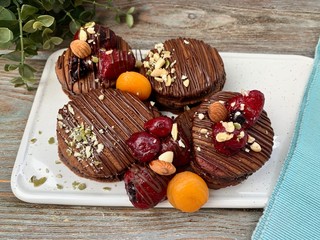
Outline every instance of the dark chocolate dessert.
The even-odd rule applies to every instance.
[[[118,36],[109,28],[90,22],[84,26],[75,34],[74,39],[71,43],[69,48],[58,58],[55,69],[57,77],[62,86],[63,91],[71,98],[76,95],[89,92],[90,90],[102,87],[107,88],[115,85],[115,82],[118,76],[123,72],[133,70],[135,66],[135,58],[128,43],[119,36]]]
[[[274,132],[271,126],[271,122],[263,108],[264,98],[260,92],[254,90],[243,95],[239,93],[229,92],[220,92],[213,95],[199,106],[193,120],[193,124],[192,133],[195,158],[192,160],[191,165],[195,172],[201,176],[207,183],[210,188],[217,189],[241,183],[245,179],[263,166],[265,162],[269,159],[272,152]],[[220,114],[221,115],[227,114],[223,119],[219,119],[215,122],[211,121]],[[215,106],[215,113],[208,111],[210,106]],[[255,100],[252,95],[259,95]],[[220,105],[218,107],[212,104]]]
[[[192,105],[200,102],[205,98],[223,88],[225,82],[226,76],[223,62],[217,50],[200,40],[185,38],[174,39],[168,40],[163,43],[156,44],[154,49],[149,52],[141,68],[141,73],[148,77],[151,83],[156,102],[166,107],[174,109],[180,109],[187,105]]]
[[[125,172],[135,161],[131,154],[125,141],[134,133],[145,130],[143,127],[145,122],[159,115],[156,111],[152,111],[145,106],[137,97],[131,94],[109,88],[110,89],[97,89],[85,94],[79,95],[59,110],[57,121],[57,128],[58,150],[60,158],[71,170],[79,176],[99,181],[118,181],[122,179]]]

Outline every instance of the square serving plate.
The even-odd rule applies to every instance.
[[[210,190],[209,200],[204,207],[221,208],[261,208],[265,206],[279,175],[283,162],[286,157],[291,140],[305,87],[312,68],[313,59],[307,57],[291,55],[252,54],[236,53],[221,53],[224,62],[227,75],[227,79],[224,90],[236,91],[257,89],[265,93],[265,109],[272,122],[275,134],[273,151],[270,160],[259,170],[239,185],[217,190]],[[101,183],[78,177],[59,161],[57,150],[57,143],[49,144],[48,140],[52,137],[56,138],[56,118],[58,109],[68,102],[68,98],[63,92],[55,74],[55,62],[63,50],[59,50],[49,57],[45,66],[16,159],[12,174],[11,183],[12,190],[16,197],[24,201],[33,203],[79,205],[106,206],[132,206],[126,194],[123,182],[111,183]],[[30,180],[33,175],[37,178],[46,177],[46,182],[37,188]],[[76,187],[76,182],[85,183],[86,187],[83,191]],[[166,200],[160,204],[156,207],[172,207]]]

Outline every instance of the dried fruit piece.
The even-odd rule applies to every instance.
[[[159,117],[158,117],[151,119],[144,124],[144,128],[151,133],[159,137],[164,137],[168,136],[171,132],[173,121],[172,119],[166,116],[161,116]]]
[[[211,104],[210,104],[208,108],[208,115],[211,121],[215,123],[222,121],[224,121],[228,116],[228,111],[224,105],[225,104],[223,104],[219,102],[215,102]]]
[[[184,212],[193,212],[197,211],[208,201],[209,195],[209,190],[205,181],[198,175],[189,171],[185,171],[177,174],[171,179],[168,185],[167,192],[167,197],[172,206]]]
[[[139,73],[131,71],[129,71],[122,73],[117,79],[116,84],[116,88],[121,90],[124,91],[129,92],[136,95],[139,99],[143,101],[147,99],[148,99],[151,94],[152,88],[151,90],[151,85],[149,81],[146,77]]]
[[[175,173],[176,172],[176,168],[175,167],[172,163],[160,160],[154,160],[149,163],[149,167],[155,172],[160,175],[171,175]]]
[[[124,51],[118,49],[114,49],[113,52],[100,49],[99,52],[98,76],[99,79],[103,81],[110,80],[116,80],[119,76],[122,73],[133,70],[135,66],[135,59],[134,55],[130,52]]]
[[[70,44],[71,51],[79,58],[82,59],[88,57],[91,53],[91,49],[90,45],[86,42],[81,40],[73,40]]]
[[[242,127],[247,128],[253,125],[258,119],[263,109],[265,99],[263,93],[258,90],[251,90],[251,91],[240,94],[228,100],[226,104],[226,107],[230,115],[230,121],[241,123]]]
[[[161,145],[159,138],[158,138],[147,132],[139,132],[132,134],[128,140],[126,142],[129,147],[134,158],[142,162],[147,162],[153,160],[159,152]]]
[[[232,131],[231,130],[230,123],[233,125],[234,123],[232,122],[220,122],[213,125],[213,141],[215,149],[221,153],[230,156],[237,153],[238,152],[245,147],[248,139],[248,135],[246,131],[247,130],[234,128],[233,126]]]
[[[125,188],[130,200],[134,207],[141,209],[146,209],[151,208],[155,206],[166,198],[167,186],[169,179],[168,177],[159,175],[154,172],[150,169],[142,166],[135,165],[127,171],[124,176]]]

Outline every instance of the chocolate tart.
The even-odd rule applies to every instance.
[[[261,145],[261,152],[256,152],[246,149],[242,150],[234,155],[230,156],[227,156],[216,151],[214,147],[212,136],[212,123],[207,114],[208,105],[216,101],[225,101],[239,93],[221,91],[213,95],[202,103],[197,110],[193,122],[192,133],[195,158],[192,160],[191,165],[194,171],[202,177],[207,183],[210,188],[217,189],[233,185],[239,184],[254,172],[261,168],[270,157],[272,152],[274,132],[271,126],[271,122],[267,115],[266,111],[263,110],[261,115],[257,122],[247,130],[249,135],[253,136],[257,140],[255,141]],[[204,118],[199,118],[199,113],[204,114]]]
[[[98,69],[101,67],[101,55],[105,56],[110,55],[108,61],[112,64],[116,61],[121,60],[119,68],[121,68],[123,72],[133,69],[135,64],[135,58],[128,43],[123,39],[115,34],[110,28],[94,23],[89,23],[89,25],[82,27],[75,36],[75,39],[79,39],[84,38],[86,42],[90,45],[91,53],[88,57],[81,59],[74,55],[69,46],[58,58],[56,63],[55,70],[58,79],[61,85],[63,90],[71,99],[75,96],[81,94],[86,93],[93,89],[97,89],[102,87],[107,88],[115,85],[116,77],[113,77],[109,79],[99,75]],[[117,49],[119,52],[115,57],[114,54],[108,54]]]
[[[150,50],[144,62],[140,72],[146,76],[150,80],[156,102],[168,108],[176,109],[180,109],[187,105],[197,104],[207,97],[214,93],[219,91],[223,88],[226,78],[224,64],[217,50],[204,42],[199,40],[187,38],[179,38],[165,41],[164,43],[156,44],[154,49]]]
[[[59,110],[57,120],[57,130],[58,150],[60,158],[64,164],[68,166],[74,173],[80,176],[98,181],[103,181],[108,182],[121,180],[125,172],[135,161],[130,153],[125,141],[135,132],[144,131],[143,126],[146,121],[160,115],[155,109],[151,110],[135,96],[131,94],[109,88],[110,89],[97,89],[85,94],[79,95]]]

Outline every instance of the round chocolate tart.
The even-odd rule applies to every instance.
[[[262,167],[269,158],[272,152],[274,132],[270,120],[267,115],[266,111],[263,110],[258,120],[254,125],[247,129],[248,134],[256,139],[255,140],[261,147],[261,151],[256,152],[246,148],[233,155],[228,156],[217,151],[215,148],[213,140],[213,122],[209,119],[207,111],[210,104],[217,101],[225,101],[240,93],[222,91],[213,95],[199,106],[193,120],[192,134],[193,140],[193,145],[195,157],[191,163],[192,169],[205,180],[210,188],[217,189],[241,183],[244,180],[253,173]]]
[[[163,43],[156,44],[154,49],[150,50],[141,68],[141,73],[148,77],[151,83],[156,102],[168,108],[179,109],[187,105],[197,104],[210,95],[221,90],[223,88],[226,78],[226,76],[223,62],[217,50],[204,42],[199,40],[187,38],[180,38],[168,40]]]
[[[90,90],[103,87],[106,88],[114,86],[117,78],[122,72],[133,70],[135,67],[135,58],[128,43],[110,29],[104,26],[91,22],[80,28],[80,29],[75,35],[75,40],[80,40],[82,44],[79,44],[72,49],[69,46],[58,59],[55,68],[55,72],[64,92],[71,98],[77,95],[89,92]],[[85,48],[90,53],[88,56],[80,57],[72,51],[83,53]]]
[[[86,94],[79,95],[59,110],[57,120],[57,130],[58,150],[60,158],[71,170],[79,176],[99,181],[104,181],[108,182],[121,180],[125,172],[135,161],[130,153],[125,141],[134,133],[144,130],[143,126],[145,122],[159,115],[159,112],[150,109],[134,95],[110,88],[108,89],[99,89],[93,90]]]

